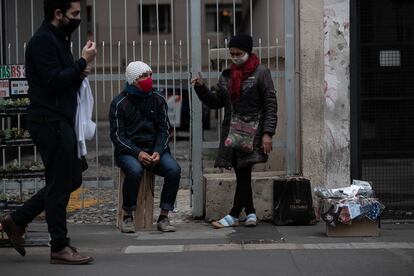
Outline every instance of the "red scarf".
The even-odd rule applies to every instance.
[[[260,63],[258,57],[254,54],[250,54],[249,58],[247,60],[243,65],[239,66],[232,64],[230,68],[231,76],[231,78],[229,84],[229,91],[232,101],[232,102],[236,102],[240,99],[241,85],[242,81],[246,80],[256,69],[256,68],[259,64]]]

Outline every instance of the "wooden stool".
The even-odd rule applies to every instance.
[[[154,187],[155,177],[153,173],[145,169],[142,177],[138,192],[137,199],[137,206],[136,210],[134,214],[134,224],[136,230],[144,230],[152,228],[153,224],[154,200]],[[118,203],[117,220],[116,224],[119,229],[123,218],[123,211],[122,207],[123,203],[123,196],[122,191],[123,183],[125,176],[121,169],[119,170],[118,191]]]

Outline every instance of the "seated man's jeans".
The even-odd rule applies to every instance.
[[[160,176],[164,177],[164,183],[161,194],[160,208],[164,210],[173,210],[179,186],[181,170],[181,168],[173,157],[167,152],[162,155],[158,164],[152,167],[146,167],[141,164],[137,158],[131,155],[124,154],[120,155],[116,158],[116,162],[125,175],[125,178],[123,184],[123,209],[128,212],[136,211],[137,201],[137,196],[141,179],[145,168]]]

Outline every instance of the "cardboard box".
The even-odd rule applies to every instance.
[[[335,227],[329,226],[331,225],[326,224],[326,235],[330,237],[374,237],[379,236],[379,221],[372,221],[366,218],[363,219],[352,221],[352,224],[348,225],[340,223],[337,223]]]

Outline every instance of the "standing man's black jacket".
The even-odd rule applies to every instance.
[[[82,183],[82,170],[86,169],[86,163],[85,158],[79,159],[77,153],[77,141],[74,126],[77,104],[77,93],[81,83],[83,74],[88,62],[82,58],[75,62],[70,51],[70,39],[62,33],[62,27],[57,28],[48,21],[44,21],[29,42],[26,51],[26,75],[29,85],[29,95],[31,103],[28,109],[26,126],[34,143],[39,151],[45,168],[45,186],[32,197],[26,201],[22,207],[10,214],[16,225],[26,227],[37,216],[45,210],[48,229],[50,234],[51,254],[60,252],[70,245],[70,240],[67,235],[66,209],[71,193],[80,187]],[[68,260],[66,263],[74,264],[76,262]],[[58,253],[63,255],[70,253]]]
[[[68,122],[71,126],[74,126],[77,103],[77,94],[82,80],[80,76],[87,66],[86,60],[82,58],[73,63],[73,57],[70,50],[70,38],[66,36],[63,32],[55,27],[48,21],[44,21],[40,27],[28,43],[26,51],[26,73],[29,86],[29,91],[30,105],[28,109],[28,118],[34,118],[63,119]]]
[[[149,96],[139,96],[128,94],[124,91],[113,99],[109,112],[110,128],[110,137],[115,147],[115,155],[127,154],[138,157],[140,151],[151,152],[158,152],[160,156],[169,151],[168,145],[170,137],[170,125],[168,117],[168,107],[164,98],[154,91]]]

